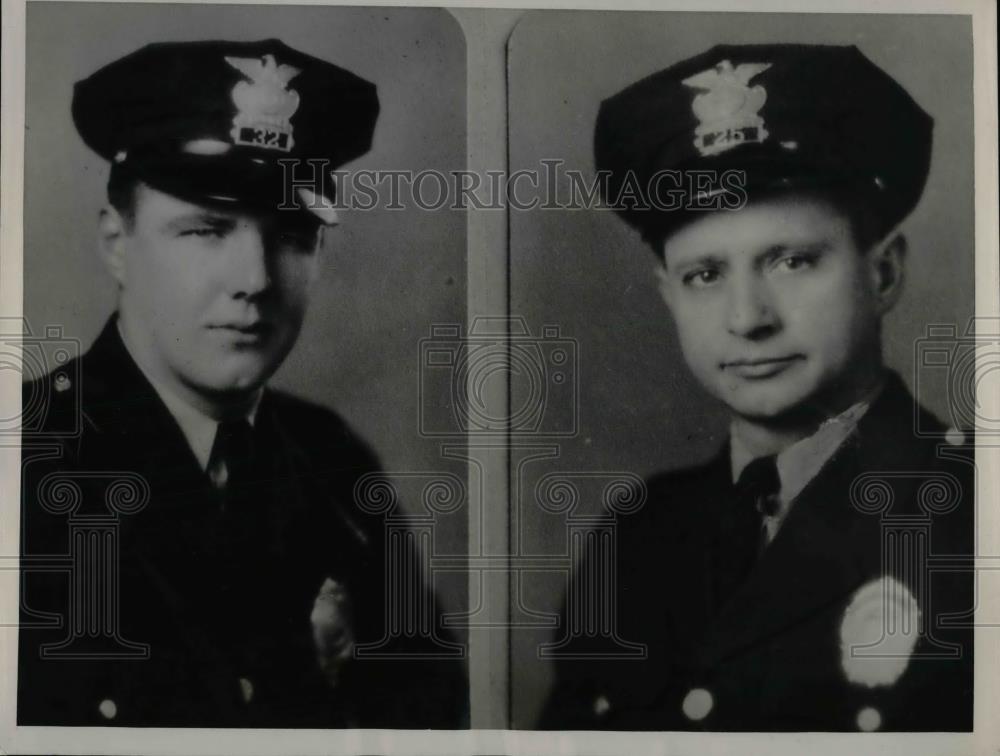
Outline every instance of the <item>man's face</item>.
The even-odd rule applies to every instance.
[[[140,364],[156,379],[173,388],[202,397],[223,397],[249,393],[260,387],[280,365],[297,339],[306,309],[309,286],[315,277],[319,231],[317,223],[292,212],[257,215],[217,210],[187,202],[140,184],[136,191],[134,219],[115,238],[111,268],[121,287],[119,309],[123,331]]]
[[[703,386],[739,416],[769,422],[804,412],[811,415],[840,411],[838,404],[881,368],[880,319],[891,304],[883,286],[886,268],[875,250],[861,254],[853,238],[850,221],[824,200],[791,195],[755,202],[736,212],[712,212],[682,227],[665,242],[665,268],[661,273],[661,289],[675,319],[685,360]]]

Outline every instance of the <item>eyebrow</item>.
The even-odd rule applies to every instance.
[[[175,230],[197,225],[207,225],[215,227],[230,227],[235,224],[235,220],[227,216],[205,212],[196,212],[176,217],[171,219],[164,224],[164,228],[168,230]]]
[[[793,241],[771,244],[754,254],[752,258],[755,264],[773,258],[791,250],[811,254],[821,254],[829,250],[832,245],[827,239],[822,241],[797,243]],[[730,263],[728,256],[719,252],[707,252],[687,260],[675,262],[667,267],[682,270],[703,266],[724,267]]]
[[[696,267],[705,266],[712,266],[721,267],[729,264],[725,256],[718,253],[706,253],[697,256],[689,260],[684,260],[673,263],[670,267],[680,270]]]
[[[793,242],[789,243],[781,243],[770,245],[759,254],[755,255],[755,259],[759,259],[777,256],[791,250],[795,251],[816,254],[820,254],[829,250],[832,246],[830,242],[826,240],[820,240],[822,241],[798,243]]]

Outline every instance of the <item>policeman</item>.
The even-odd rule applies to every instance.
[[[25,387],[25,397],[46,397],[46,425],[23,438],[23,579],[17,722],[23,725],[334,727],[342,726],[447,727],[460,725],[468,700],[455,649],[435,634],[409,639],[400,662],[387,623],[390,603],[411,597],[390,596],[384,526],[355,504],[355,484],[379,467],[372,453],[335,413],[265,387],[298,338],[324,234],[337,222],[330,170],[369,151],[379,107],[375,86],[347,71],[272,40],[151,44],[104,67],[76,85],[71,114],[85,143],[111,163],[107,205],[99,217],[100,252],[118,291],[118,307],[87,354]],[[34,568],[65,559],[69,547],[69,572]],[[354,653],[362,644],[374,645],[384,659]],[[59,490],[78,493],[67,509]]]
[[[651,247],[659,260],[658,285],[675,323],[684,359],[701,386],[732,414],[728,441],[713,459],[695,468],[656,475],[647,482],[647,504],[637,515],[622,520],[615,566],[618,638],[589,637],[571,622],[601,608],[567,605],[563,656],[541,726],[569,729],[828,731],[967,730],[972,727],[972,602],[973,484],[970,448],[963,434],[932,419],[882,361],[881,323],[901,294],[907,242],[897,228],[921,197],[930,161],[932,120],[896,82],[851,46],[718,46],[638,82],[602,103],[595,132],[596,165],[608,178],[604,197]],[[645,645],[643,660],[614,660],[619,640]],[[954,557],[956,571],[932,571],[933,555]]]

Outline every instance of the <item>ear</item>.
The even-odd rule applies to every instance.
[[[661,297],[669,309],[671,307],[673,291],[665,263],[661,261],[655,265],[654,272],[657,282],[657,286]]]
[[[315,248],[308,263],[309,267],[308,278],[310,286],[314,284],[320,277],[320,258],[324,253],[329,240],[333,235],[328,233],[331,226],[321,225],[318,230],[316,244]]]
[[[98,246],[101,259],[111,276],[121,285],[125,285],[126,271],[126,238],[128,234],[126,222],[117,209],[109,205],[104,207],[100,212],[98,224]]]
[[[888,312],[896,305],[902,292],[905,275],[905,260],[908,246],[905,237],[899,232],[873,246],[868,254],[874,294],[880,314]]]

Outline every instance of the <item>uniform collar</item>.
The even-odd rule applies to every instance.
[[[885,382],[881,381],[878,386],[862,399],[841,413],[823,422],[813,434],[796,442],[779,453],[775,459],[780,483],[777,501],[777,511],[767,524],[769,538],[773,538],[781,521],[787,513],[795,499],[855,430],[858,423],[883,389]],[[740,473],[755,457],[732,427],[730,437],[730,467],[733,481],[738,480]]]
[[[204,472],[208,469],[212,449],[215,439],[219,422],[191,405],[158,381],[141,366],[132,353],[121,331],[120,320],[115,323],[119,339],[132,360],[152,387],[180,428],[190,448]],[[263,388],[257,391],[246,417],[253,427],[263,394]]]

